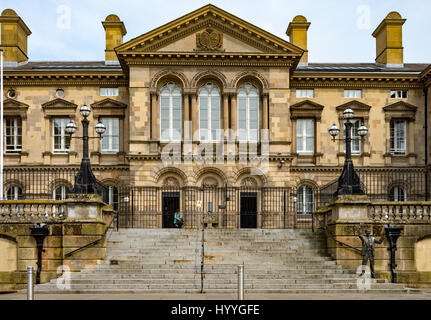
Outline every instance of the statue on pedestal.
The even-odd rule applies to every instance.
[[[362,242],[362,272],[360,277],[365,274],[365,269],[368,263],[369,259],[370,263],[371,278],[375,279],[374,268],[374,259],[375,243],[380,244],[382,243],[385,237],[384,231],[383,234],[379,240],[372,236],[371,235],[371,231],[369,227],[365,231],[365,236],[361,235],[362,223],[358,226],[358,235]]]

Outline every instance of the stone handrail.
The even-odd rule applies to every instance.
[[[26,222],[45,221],[62,220],[66,218],[67,212],[66,203],[63,201],[49,201],[51,200],[43,201],[23,201],[20,200],[16,201],[0,201],[0,222]]]
[[[383,203],[374,203],[368,206],[368,218],[373,221],[376,221],[390,223],[401,223],[405,222],[424,223],[431,223],[431,202],[387,202]]]

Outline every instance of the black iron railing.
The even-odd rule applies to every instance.
[[[376,169],[362,168],[355,168],[360,178],[362,187],[371,202],[402,201],[426,201],[426,174],[427,170],[424,168],[399,168],[395,169],[383,168]],[[316,199],[319,206],[327,205],[333,201],[333,196],[337,189],[338,185],[338,179],[334,179],[332,182],[320,188]]]
[[[296,209],[296,189],[288,187],[128,187],[119,189],[120,198],[119,203],[119,228],[174,228],[173,219],[175,210],[180,209],[184,217],[184,223],[183,228],[200,228],[203,224],[207,227],[230,229],[243,228],[284,229],[303,228],[312,229],[312,208],[309,213],[298,213]]]
[[[7,200],[64,200],[72,190],[75,183],[75,177],[80,168],[71,167],[69,168],[35,168],[17,169],[5,168],[3,172],[4,189],[3,187],[4,197]],[[97,183],[97,193],[103,197],[108,191],[106,187],[99,181]]]

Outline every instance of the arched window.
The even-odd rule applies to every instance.
[[[398,202],[403,202],[407,201],[407,194],[404,188],[397,186],[395,187],[394,187],[390,190],[389,201]]]
[[[219,140],[218,134],[220,133],[220,92],[219,88],[215,85],[211,83],[207,83],[200,88],[199,95],[199,114],[200,122],[199,120],[200,128],[199,135],[201,141],[214,141]]]
[[[314,207],[314,198],[313,189],[309,186],[302,186],[298,189],[297,194],[297,213],[300,214],[309,214],[313,213]]]
[[[6,193],[6,199],[9,200],[22,200],[23,198],[22,188],[18,186],[11,186],[7,188]]]
[[[238,139],[241,141],[257,141],[259,136],[259,94],[258,89],[253,85],[248,83],[240,86],[237,99],[238,103]]]
[[[54,200],[63,200],[67,199],[70,192],[70,190],[67,186],[63,185],[59,186],[57,186],[54,190],[53,196]]]
[[[161,141],[180,141],[182,136],[182,97],[181,90],[176,84],[172,83],[168,83],[161,89],[160,100],[160,117]]]
[[[117,210],[118,208],[118,191],[117,187],[113,186],[107,186],[106,190],[107,191],[103,193],[103,202],[104,202],[112,206],[114,210]]]

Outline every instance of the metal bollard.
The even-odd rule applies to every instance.
[[[28,266],[27,269],[27,300],[34,300],[34,282],[33,275],[34,271],[32,266]]]
[[[239,265],[238,268],[238,300],[244,300],[244,265]]]

